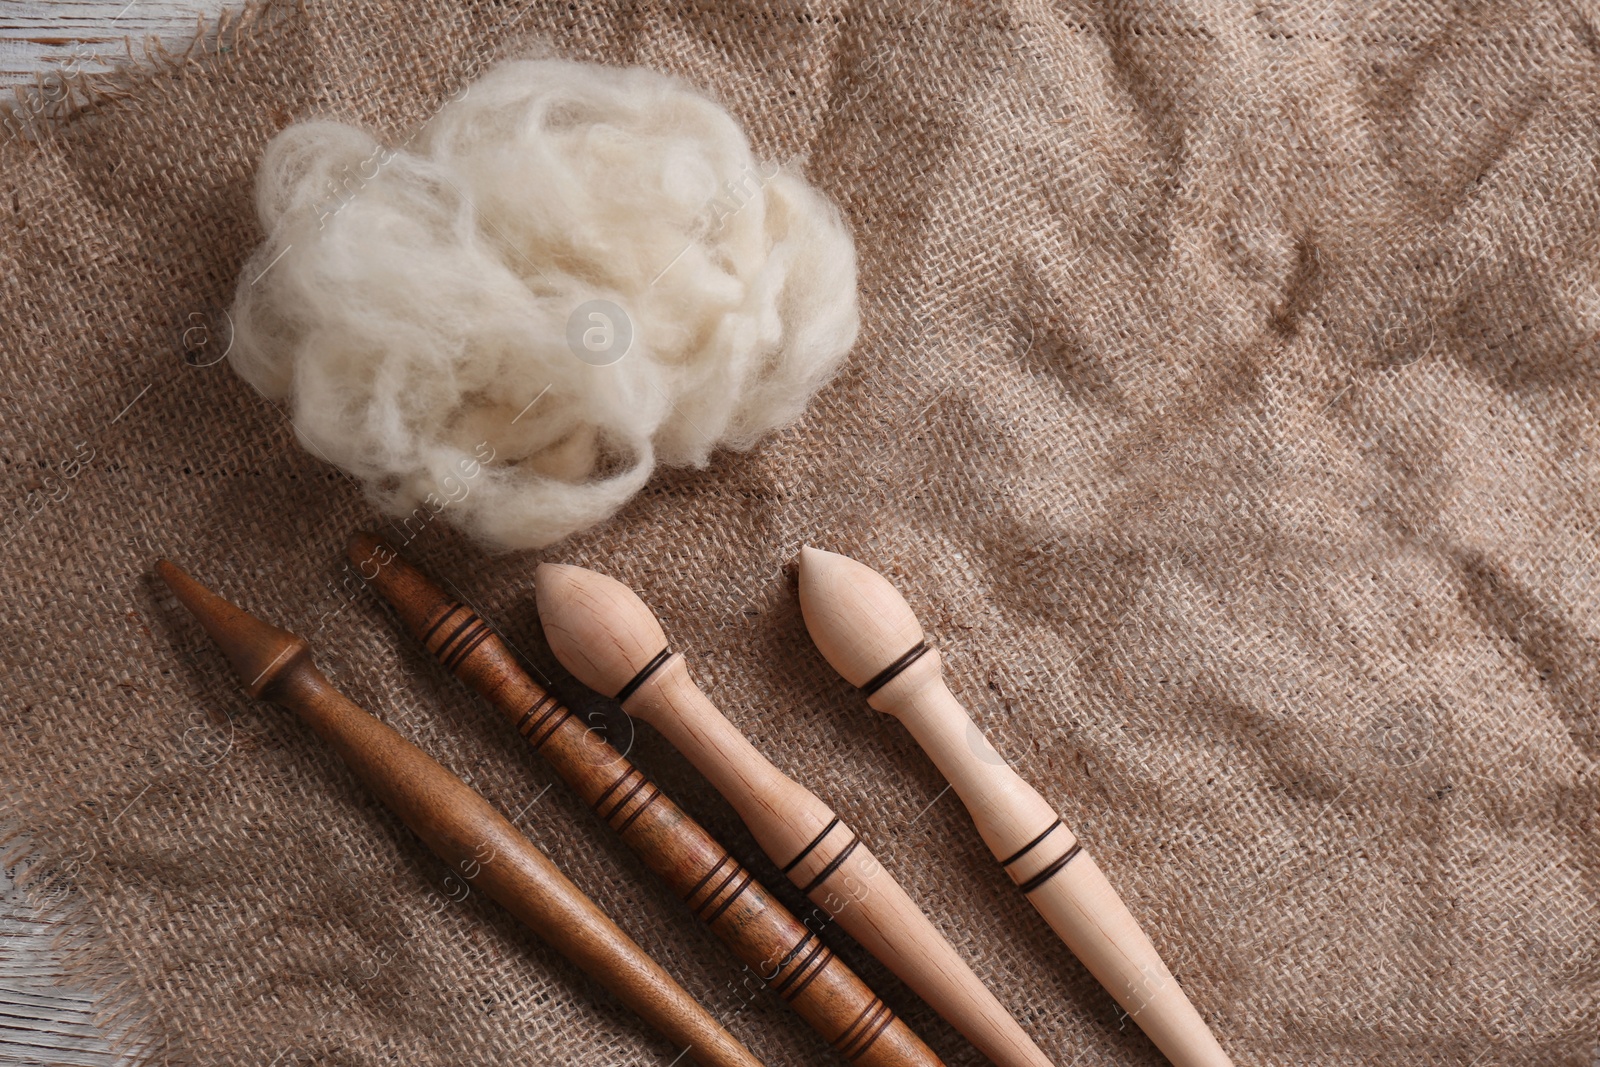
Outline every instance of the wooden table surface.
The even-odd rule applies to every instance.
[[[0,86],[32,81],[36,74],[54,67],[80,66],[87,71],[106,70],[109,60],[125,59],[130,41],[135,55],[141,54],[143,42],[153,37],[172,45],[181,45],[193,38],[199,18],[213,19],[225,5],[217,0],[47,0],[0,0]]]
[[[51,902],[17,889],[12,870],[0,870],[0,1065],[70,1065],[74,1067],[107,1067],[127,1061],[112,1050],[112,1035],[95,1022],[96,1010],[102,1006],[92,992],[65,978],[54,942],[60,921]]]

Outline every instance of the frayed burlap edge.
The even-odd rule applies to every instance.
[[[51,942],[66,977],[94,998],[94,1021],[111,1052],[128,1067],[193,1063],[190,1058],[174,1058],[169,1031],[160,1024],[160,1013],[133,969],[103,934],[103,921],[93,902],[80,893],[72,874],[93,858],[93,850],[66,853],[32,837],[20,826],[22,807],[8,792],[0,794],[0,863],[16,872],[16,888],[40,922],[56,927]],[[197,15],[193,36],[180,46],[153,36],[140,40],[124,37],[124,53],[109,70],[93,71],[78,67],[81,57],[36,73],[32,82],[12,86],[10,99],[0,99],[0,151],[36,151],[39,143],[56,140],[80,124],[106,118],[157,79],[181,79],[203,66],[223,64],[254,45],[256,31],[274,20],[289,17],[290,5],[264,0],[251,0],[242,9],[224,9],[214,20]]]
[[[119,58],[95,54],[72,57],[35,73],[33,81],[12,85],[9,99],[0,98],[0,145],[16,140],[39,141],[56,138],[70,126],[89,120],[120,105],[156,78],[181,77],[198,64],[215,63],[251,46],[254,31],[269,20],[284,17],[285,6],[265,0],[252,0],[240,9],[224,9],[214,20],[197,15],[193,35],[179,48],[169,40],[151,36],[136,41],[131,37],[123,37],[124,52]],[[85,59],[113,63],[110,70],[84,70],[78,64]]]

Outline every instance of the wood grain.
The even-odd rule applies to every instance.
[[[105,1006],[94,992],[76,985],[63,969],[55,941],[71,901],[58,896],[42,898],[16,885],[15,871],[0,871],[0,1064],[46,1064],[56,1067],[110,1067],[127,1061],[113,1049],[113,1039],[126,1030],[105,1030],[96,1019],[96,1012]],[[131,1056],[137,1045],[123,1048]]]
[[[62,68],[102,73],[127,58],[131,46],[133,56],[142,55],[144,42],[154,38],[170,48],[180,48],[193,38],[202,19],[209,25],[227,5],[218,0],[9,0],[0,5],[0,86],[31,82],[37,75]]]
[[[821,653],[845,680],[861,689],[870,706],[901,721],[965,803],[983,839],[1011,878],[1074,954],[1140,1026],[1175,1067],[1233,1067],[1230,1060],[1115,890],[1050,804],[1005,762],[944,683],[939,652],[930,646],[909,604],[885,578],[856,560],[806,547],[800,560],[800,601],[807,628]]]
[[[155,570],[220,647],[252,696],[269,699],[291,710],[332,747],[361,781],[460,875],[511,912],[542,939],[598,981],[628,1007],[703,1067],[760,1067],[760,1063],[632,939],[482,796],[411,742],[340,694],[314,666],[306,640],[257,619],[204,587],[167,561],[160,561]]]
[[[845,1058],[859,1067],[941,1067],[938,1057],[822,940],[817,929],[795,916],[719,843],[628,760],[530,677],[487,622],[405,562],[391,546],[368,533],[352,536],[347,558],[393,608],[430,654],[502,712],[607,826],[621,837],[719,939],[729,946],[781,1000],[792,1007]]]

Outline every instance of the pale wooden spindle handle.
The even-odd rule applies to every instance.
[[[1050,1062],[861,840],[823,801],[778,770],[727,720],[691,680],[682,656],[675,655],[623,705],[632,714],[652,724],[701,771],[737,810],[762,848],[807,897],[826,911],[865,948],[895,972],[997,1064],[1047,1067]]]
[[[821,652],[846,680],[862,689],[870,705],[901,720],[962,798],[989,849],[1054,930],[1176,1067],[1231,1067],[1231,1063],[1124,903],[1048,802],[1028,784],[996,752],[943,681],[939,653],[929,645],[909,605],[887,580],[860,562],[807,547],[801,557],[800,596],[806,624]]]
[[[1131,913],[1088,853],[1052,807],[999,756],[942,680],[938,652],[930,648],[918,661],[867,699],[870,705],[901,720],[938,767],[966,805],[991,852],[1061,939],[1177,1067],[1227,1067],[1231,1063]]]

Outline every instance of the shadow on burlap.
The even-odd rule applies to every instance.
[[[565,57],[655,66],[708,90],[743,118],[763,156],[798,166],[843,207],[860,243],[865,332],[845,371],[794,428],[707,470],[665,474],[611,522],[544,553],[490,559],[434,521],[406,549],[541,659],[530,579],[541,558],[599,567],[638,588],[730,718],[851,822],[1058,1064],[1158,1064],[1158,1056],[1009,885],[936,772],[897,725],[870,712],[809,645],[788,568],[804,542],[851,553],[893,577],[942,648],[953,687],[999,746],[1080,831],[1239,1064],[1592,1065],[1600,1038],[1600,496],[1600,25],[1576,5],[1311,2],[1270,6],[1147,4],[492,6],[364,3],[266,7],[141,74],[48,86],[21,102],[0,157],[4,643],[4,809],[35,867],[82,901],[75,960],[178,1063],[662,1063],[676,1053],[570,965],[458,882],[298,722],[244,696],[204,637],[149,578],[164,555],[251,609],[310,637],[335,682],[486,793],[772,1067],[837,1061],[817,1036],[763,992],[494,716],[429,661],[339,563],[346,533],[377,521],[347,478],[297,447],[288,420],[219,365],[236,271],[255,243],[251,171],[267,138],[297,117],[336,114],[399,141],[487,62],[538,40]],[[646,727],[632,746],[637,762],[798,907],[726,806]],[[977,1053],[841,935],[831,942],[954,1067]]]

